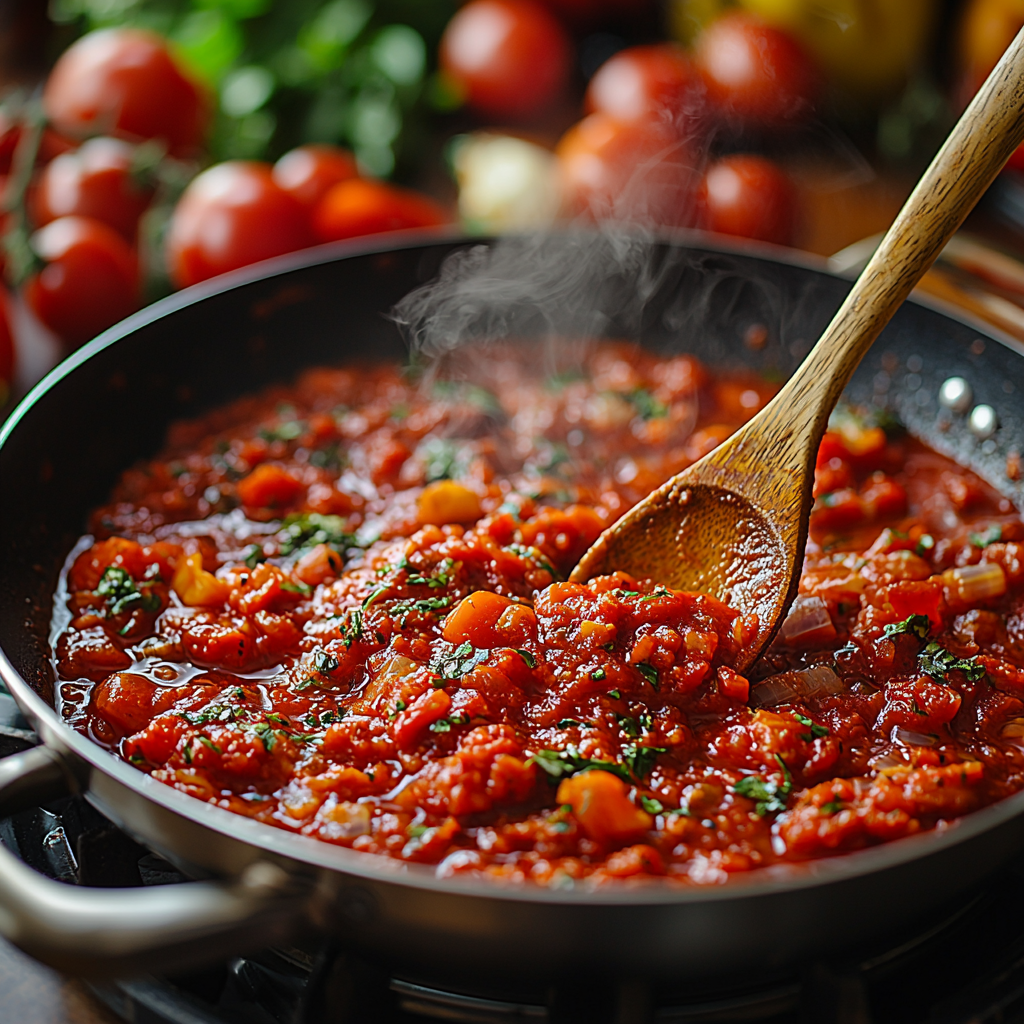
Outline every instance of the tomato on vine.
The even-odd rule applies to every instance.
[[[569,78],[572,48],[566,32],[549,11],[534,0],[469,0],[450,21],[441,40],[439,58],[442,72],[473,108],[483,116],[522,118],[537,114],[561,94]]]
[[[704,216],[704,226],[711,231],[784,245],[792,244],[795,220],[796,198],[793,185],[780,167],[767,158],[748,154],[736,154],[722,159],[711,165],[705,173],[699,200]]]
[[[295,148],[286,153],[275,163],[272,173],[275,182],[305,206],[312,209],[333,185],[359,176],[358,166],[352,153],[340,147],[323,144],[310,144]]]
[[[241,267],[303,248],[313,243],[307,211],[297,199],[278,185],[268,164],[245,161],[228,161],[214,166],[199,174],[186,188],[172,216],[167,238],[167,262],[172,279],[177,287],[185,287]]]
[[[32,246],[45,265],[28,279],[24,287],[25,300],[36,316],[68,345],[73,347],[81,344],[134,311],[139,305],[138,267],[134,252],[125,239],[112,228],[98,220],[70,215],[53,221],[32,235]]]
[[[789,34],[745,13],[735,12],[716,19],[698,38],[694,60],[703,77],[711,106],[727,118],[752,127],[778,126],[806,119],[813,112],[821,90],[821,81],[817,67],[805,49]]]
[[[58,156],[43,169],[32,197],[33,220],[40,227],[60,217],[74,215],[94,218],[108,224],[130,241],[134,239],[139,218],[152,200],[154,190],[142,182],[133,171],[133,147],[122,140],[104,137],[87,140],[78,150]]]
[[[56,130],[75,138],[98,134],[115,135],[135,141],[161,138],[175,155],[189,155],[199,150],[203,142],[208,116],[206,97],[175,61],[165,40],[147,30],[123,27],[94,30],[71,45],[56,62],[42,94],[45,111]]]

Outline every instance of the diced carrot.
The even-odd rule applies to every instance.
[[[588,835],[599,841],[617,842],[638,836],[653,827],[653,816],[634,805],[628,797],[629,788],[623,780],[605,770],[592,770],[579,773],[561,782],[557,792],[557,803],[571,805],[574,816]]]
[[[488,591],[477,591],[465,597],[448,616],[443,625],[442,636],[448,643],[460,644],[467,641],[475,647],[488,648],[505,645],[504,636],[496,628],[498,622],[512,603],[509,599]]]
[[[273,463],[262,463],[237,484],[238,495],[243,504],[255,508],[282,509],[293,505],[303,489],[303,484],[280,466]]]
[[[450,523],[471,523],[479,519],[482,513],[479,496],[474,491],[462,484],[448,480],[442,480],[425,486],[418,499],[418,516],[421,524],[441,526]]]
[[[451,698],[442,688],[426,692],[416,699],[408,709],[397,716],[393,732],[395,744],[402,750],[411,750],[417,743],[422,733],[428,729],[431,724],[447,716],[452,706]]]
[[[231,588],[227,582],[219,579],[203,568],[201,554],[196,552],[180,559],[172,580],[172,588],[185,605],[192,607],[214,607],[222,605],[228,600]]]

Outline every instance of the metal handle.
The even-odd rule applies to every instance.
[[[83,977],[100,978],[184,967],[285,940],[304,912],[304,885],[276,865],[261,861],[249,866],[239,879],[227,882],[198,882],[122,889],[80,887],[51,880],[31,869],[0,844],[0,934],[38,960],[69,973]],[[72,791],[75,783],[59,756],[43,746],[0,760],[0,815],[10,814]]]

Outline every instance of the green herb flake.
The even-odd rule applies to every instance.
[[[475,649],[468,641],[456,647],[443,641],[429,663],[430,670],[442,680],[459,680],[487,659],[490,653],[489,649]]]
[[[794,716],[801,725],[810,730],[808,734],[801,734],[802,738],[808,742],[816,738],[821,738],[829,735],[829,728],[816,723],[807,716],[800,713],[795,713]]]
[[[933,536],[929,534],[923,534],[916,543],[915,548],[915,553],[919,556],[924,556],[927,552],[932,550],[935,546],[935,541]]]
[[[96,596],[104,599],[111,615],[117,616],[132,604],[143,600],[143,595],[139,590],[131,576],[123,568],[111,565],[106,568],[94,592]]]
[[[596,681],[603,681],[606,677],[606,673],[603,668],[599,668],[592,671],[590,675],[591,680]],[[610,691],[610,693],[617,693],[617,691]]]
[[[266,561],[266,556],[261,545],[253,543],[249,548],[243,560],[245,565],[251,570],[255,569],[257,565]]]
[[[664,806],[660,800],[645,795],[641,795],[640,800],[643,809],[650,814],[657,815],[664,812]]]
[[[206,736],[202,735],[198,736],[198,738],[201,743],[218,754],[222,754],[222,749]]]
[[[334,656],[319,648],[313,655],[313,667],[316,672],[324,675],[328,675],[336,670],[340,667],[340,663]]]
[[[282,528],[278,534],[281,555],[287,556],[315,546],[319,544],[326,544],[343,555],[348,548],[360,546],[355,535],[345,530],[344,520],[339,516],[314,513],[297,513],[285,518]]]
[[[740,795],[756,801],[755,812],[762,817],[786,810],[786,801],[792,789],[792,778],[784,761],[780,756],[775,756],[783,772],[784,778],[782,784],[771,778],[766,779],[758,775],[747,776],[739,780],[734,787],[734,792]]]
[[[899,635],[908,634],[922,642],[926,640],[930,631],[930,618],[926,615],[913,614],[901,622],[892,624],[887,624],[884,628],[884,636],[888,639],[892,639]]]
[[[524,649],[515,649],[515,651],[522,659],[529,669],[535,669],[537,665],[536,657],[530,652]]]
[[[983,549],[989,545],[998,542],[1002,540],[1002,528],[998,525],[994,525],[981,532],[971,532],[968,538],[970,543],[974,546]]]
[[[656,692],[660,688],[659,677],[657,669],[650,665],[645,663],[639,663],[636,667]]]
[[[615,700],[621,699],[621,693],[619,689],[608,690],[608,696]],[[602,669],[596,670],[602,674],[599,677],[592,673],[592,678],[604,679],[604,670]]]
[[[935,642],[930,642],[918,656],[918,666],[922,672],[941,683],[946,682],[947,674],[952,671],[961,671],[969,681],[978,681],[986,675],[984,667],[978,662],[976,657],[959,658]]]

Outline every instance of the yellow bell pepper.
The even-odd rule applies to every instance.
[[[862,101],[875,101],[895,92],[901,87],[928,45],[938,6],[937,0],[739,0],[740,6],[778,27],[792,32],[817,59],[825,74],[834,85]]]

